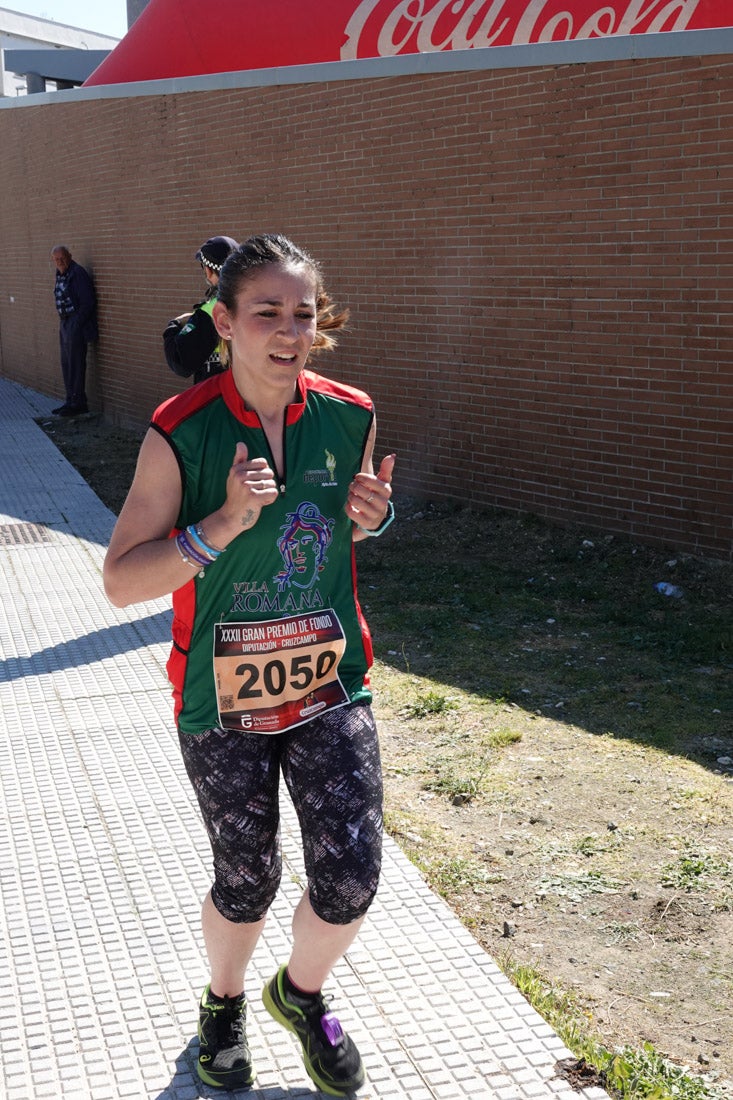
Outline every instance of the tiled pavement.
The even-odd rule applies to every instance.
[[[180,1100],[225,1094],[199,1086],[195,1071],[196,1002],[207,975],[199,924],[199,904],[209,885],[209,846],[179,759],[165,674],[170,614],[165,600],[122,611],[110,607],[101,588],[101,565],[114,518],[36,424],[56,402],[0,378],[0,992],[0,1096],[7,1100]],[[555,1070],[568,1051],[419,876],[395,845],[387,840],[382,885],[359,940],[335,971],[329,989],[336,1009],[361,1048],[369,1076],[361,1100],[602,1100],[607,1094],[595,1087],[577,1093]],[[269,1018],[259,999],[259,987],[287,956],[289,924],[302,873],[296,824],[290,806],[284,802],[284,883],[250,970],[249,1033],[258,1071],[255,1087],[236,1095],[261,1100],[314,1096],[293,1039]]]

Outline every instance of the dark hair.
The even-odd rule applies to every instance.
[[[287,238],[279,234],[261,234],[249,238],[230,253],[221,270],[216,296],[233,316],[236,312],[236,298],[243,284],[260,270],[271,264],[303,267],[312,272],[316,282],[316,334],[312,350],[331,349],[336,343],[332,333],[343,327],[348,319],[349,309],[338,310],[324,287],[321,269],[317,261]]]

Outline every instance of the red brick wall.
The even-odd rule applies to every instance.
[[[379,454],[398,451],[397,490],[527,511],[720,558],[730,558],[733,511],[731,492],[731,166],[733,162],[733,59],[727,56],[590,63],[542,68],[437,74],[45,104],[0,111],[2,264],[0,268],[0,371],[43,392],[61,394],[49,248],[61,240],[93,271],[99,292],[101,337],[90,366],[90,399],[114,423],[143,424],[156,404],[182,385],[165,366],[160,335],[168,318],[190,307],[203,287],[192,253],[210,234],[281,230],[322,259],[335,297],[352,308],[352,323],[337,352],[321,360],[325,372],[369,389],[376,398],[380,425]]]

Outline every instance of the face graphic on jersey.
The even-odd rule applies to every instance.
[[[308,589],[314,585],[327,560],[326,551],[332,540],[332,530],[335,520],[323,517],[316,505],[304,500],[295,511],[287,514],[287,521],[277,545],[283,560],[284,569],[274,576],[279,592],[288,587]]]

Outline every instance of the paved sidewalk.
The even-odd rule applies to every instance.
[[[195,1070],[197,1000],[207,975],[199,924],[199,905],[210,884],[208,843],[179,758],[165,673],[170,616],[167,600],[122,611],[110,607],[102,591],[101,568],[114,517],[38,427],[34,418],[48,414],[54,401],[0,378],[0,988],[4,993],[0,1025],[0,1095],[7,1100],[178,1100],[229,1095],[199,1085]],[[369,1076],[359,1100],[578,1100],[602,1100],[607,1094],[596,1087],[578,1093],[556,1074],[556,1062],[570,1055],[551,1028],[532,1010],[391,841],[387,840],[382,886],[358,942],[335,971],[328,992],[362,1052]],[[314,1096],[293,1039],[272,1021],[259,1000],[259,988],[287,955],[290,917],[303,881],[297,827],[289,802],[284,804],[285,869],[282,889],[250,969],[249,1033],[259,1075],[254,1088],[235,1095],[260,1100]]]

